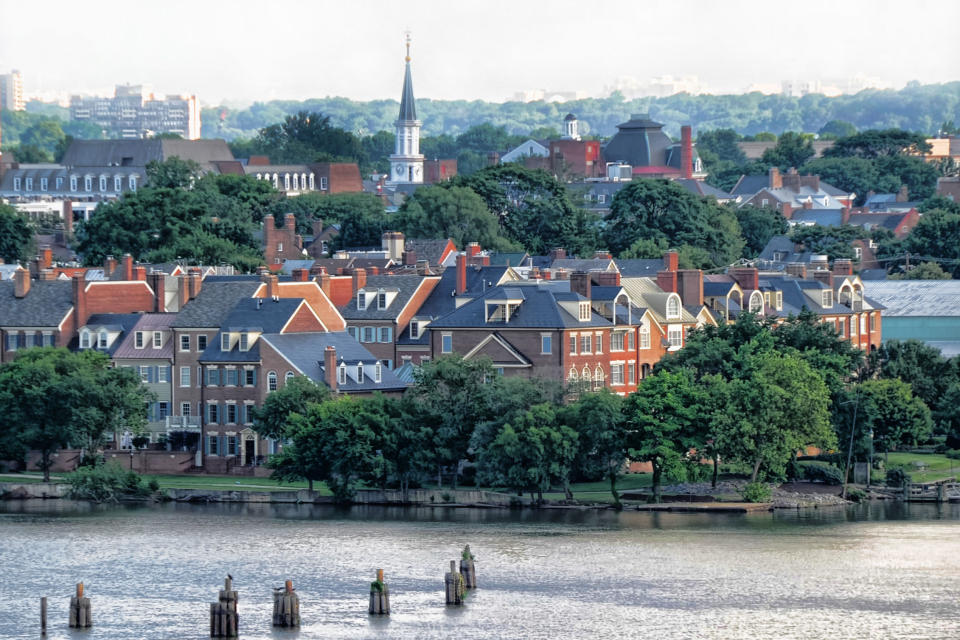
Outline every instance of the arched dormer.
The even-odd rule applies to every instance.
[[[338,384],[342,385],[347,383],[347,370],[345,362],[341,361],[341,362],[338,368]]]
[[[668,320],[681,318],[681,310],[682,306],[680,296],[674,293],[671,293],[667,300],[666,309],[666,316]]]
[[[752,313],[761,313],[763,310],[764,301],[762,293],[758,290],[755,290],[750,294],[748,311]]]

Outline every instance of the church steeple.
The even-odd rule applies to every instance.
[[[396,134],[395,153],[390,156],[391,170],[389,182],[396,183],[423,183],[423,166],[424,158],[419,152],[419,139],[421,122],[417,120],[410,62],[410,36],[408,32],[406,39],[405,72],[398,119],[395,124]]]

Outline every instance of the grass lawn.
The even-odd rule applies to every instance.
[[[960,460],[951,459],[942,454],[930,454],[899,452],[890,452],[888,456],[887,468],[903,467],[910,476],[913,482],[932,482],[960,475]]]
[[[222,490],[277,491],[287,491],[308,488],[308,482],[282,483],[270,478],[204,475],[144,475],[144,480],[148,482],[152,479],[156,479],[161,488],[196,489]],[[314,488],[322,495],[332,495],[324,483],[315,483]]]

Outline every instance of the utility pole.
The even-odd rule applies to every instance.
[[[852,452],[855,430],[857,414],[859,402],[860,389],[858,384],[854,406],[853,418],[851,426],[851,431],[849,443],[848,454],[844,477],[844,481],[841,498],[846,499],[847,491],[847,486],[849,479],[849,472],[852,456]]]

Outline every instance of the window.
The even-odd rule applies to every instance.
[[[239,371],[234,368],[229,368],[225,370],[225,386],[237,386],[239,382]]]
[[[590,306],[589,302],[581,302],[579,305],[579,321],[589,321],[591,318],[591,313]]]
[[[386,293],[383,289],[379,289],[377,296],[377,301],[378,309],[387,309],[387,297]]]
[[[43,335],[43,346],[54,346],[54,337],[52,333],[46,332]]]
[[[598,365],[595,370],[594,377],[594,384],[593,386],[594,390],[600,390],[604,385],[604,373],[601,367]]]
[[[858,260],[862,259],[862,248],[860,247],[854,247],[854,251],[855,257]]]
[[[452,345],[452,335],[449,333],[444,333],[441,337],[441,353],[448,354],[453,352]]]
[[[56,178],[55,185],[55,189],[59,191],[62,187],[64,179],[61,175]]]
[[[552,354],[552,336],[548,335],[541,335],[541,354]]]
[[[98,337],[98,348],[102,349],[106,349],[108,346],[108,334],[105,330],[101,330]]]
[[[867,320],[866,315],[861,315],[859,319],[860,325],[860,333],[863,334],[867,332]]]
[[[392,327],[379,327],[379,342],[384,343],[392,343]]]
[[[290,179],[290,175],[287,173],[288,174],[284,174],[284,190],[285,190],[289,191],[291,187]]]
[[[572,366],[568,373],[567,380],[572,384],[578,382],[579,376],[576,369]]]
[[[118,175],[114,177],[114,185],[113,189],[116,193],[122,191],[122,176]]]
[[[283,251],[283,244],[282,242],[278,242],[277,245],[277,251],[278,253]]]
[[[268,387],[268,391],[272,392],[277,390],[278,383],[278,379],[276,371],[270,371],[267,375]]]
[[[85,349],[90,348],[90,333],[85,330],[80,332],[80,348]],[[17,334],[9,334],[8,337],[12,336],[15,338]],[[7,349],[10,350],[16,350],[15,349]]]
[[[749,312],[754,313],[758,313],[762,311],[763,307],[763,296],[756,291],[751,294],[749,301]]]
[[[338,384],[342,385],[347,383],[347,374],[346,367],[345,363],[341,363],[338,368]]]
[[[596,334],[596,347],[595,352],[599,354],[603,351],[603,334]]]
[[[162,332],[153,332],[153,348],[158,349],[162,347],[163,343],[163,339]]]
[[[635,343],[634,334],[632,330],[626,333],[627,345],[627,350],[632,351],[635,349]]]
[[[382,380],[382,364],[378,361],[375,366],[374,375],[374,379],[375,383],[380,383]]]
[[[190,337],[187,333],[180,336],[180,351],[184,351],[188,352],[190,349]]]
[[[828,308],[833,306],[833,290],[824,290],[821,294],[821,305]]]
[[[628,365],[628,384],[634,384],[636,380],[635,375],[635,363],[631,362]]]
[[[285,375],[285,385],[291,380],[294,378],[295,374],[291,371],[287,371]]]
[[[666,310],[666,315],[668,319],[680,318],[680,300],[678,296],[671,296],[668,300]]]
[[[357,364],[356,374],[357,380],[361,385],[364,381],[364,366],[362,362]]]
[[[191,415],[191,402],[181,402],[180,413],[181,416],[190,417]]]
[[[846,337],[846,319],[837,319],[837,325],[838,335],[842,338]]]
[[[362,327],[362,342],[368,343],[372,343],[376,341],[376,327]]]
[[[70,190],[74,192],[78,191],[78,178],[75,174],[70,177]]]
[[[589,383],[591,379],[590,369],[585,365],[581,372],[581,377],[586,387],[589,388]]]
[[[13,182],[13,187],[15,191],[19,191],[21,188],[21,178],[19,177],[14,177]]]
[[[320,176],[320,190],[324,191],[327,190],[328,186],[328,178],[324,176]]]
[[[624,351],[624,332],[615,332],[611,334],[611,338],[610,351]]]
[[[769,200],[765,198],[761,200],[761,205],[762,207],[766,207],[769,206]]]
[[[130,175],[128,179],[128,187],[130,191],[136,191],[137,185],[136,186],[137,179],[137,175]]]
[[[582,335],[580,339],[581,344],[580,349],[580,354],[588,354],[592,352],[592,336],[588,335]]]
[[[850,318],[850,333],[851,337],[857,336],[857,320],[855,316]]]
[[[624,364],[620,363],[611,365],[611,385],[613,386],[624,385]]]
[[[48,179],[44,177],[40,179],[40,190],[45,193],[48,189]]]
[[[226,405],[226,422],[230,424],[235,424],[237,421],[237,405],[232,403]]]
[[[140,349],[144,348],[144,335],[142,331],[135,332],[135,348]]]
[[[577,338],[576,334],[571,334],[569,337],[569,347],[570,355],[577,355]]]
[[[311,173],[310,175],[309,173],[309,189],[311,190],[315,190],[315,174]]]
[[[170,383],[170,365],[161,365],[157,367],[157,383]]]
[[[358,332],[359,334],[358,328],[356,327],[348,327],[348,329],[347,330],[350,336],[359,341]]]
[[[164,401],[157,403],[157,409],[156,416],[157,420],[165,420],[169,413],[169,403]]]
[[[230,351],[231,345],[231,339],[229,333],[221,333],[221,351]]]
[[[600,203],[605,203],[605,194],[599,194],[597,198],[599,204]]]
[[[775,308],[779,310],[782,309],[783,305],[782,291],[776,291],[775,296]]]
[[[220,383],[220,370],[216,367],[207,367],[207,386],[218,386]]]
[[[33,339],[33,346],[39,347],[43,346],[43,335],[39,332],[34,332]]]
[[[84,181],[84,190],[88,192],[92,191],[93,185],[92,180],[92,176],[85,176]]]
[[[190,387],[191,383],[190,376],[191,374],[191,370],[189,366],[180,367],[180,387]]]
[[[366,310],[366,292],[362,289],[357,291],[357,310]]]
[[[16,351],[18,344],[18,336],[17,332],[8,332],[7,335],[6,345],[7,351]],[[89,338],[87,334],[81,334],[81,347],[84,348],[83,341],[84,337],[87,337],[88,342],[87,347],[89,346]]]
[[[255,369],[250,369],[245,369],[244,374],[244,384],[247,386],[256,386],[256,373]]]
[[[680,348],[682,345],[682,339],[683,333],[681,327],[671,327],[668,331],[668,342],[671,349]]]
[[[207,347],[207,335],[197,335],[197,345],[198,351],[204,351]]]
[[[144,365],[138,367],[140,377],[143,382],[152,382],[151,367]]]
[[[294,174],[293,177],[293,188],[294,190],[298,190],[300,189],[300,185],[299,174]]]
[[[33,178],[29,177],[25,179],[26,192],[27,191],[33,191]]]
[[[238,448],[238,436],[227,436],[226,440],[227,448],[226,455],[231,456],[236,456]]]
[[[241,332],[239,340],[239,346],[241,351],[248,351],[249,349],[248,334]]]
[[[214,435],[210,435],[208,438],[208,444],[207,451],[208,455],[218,455],[218,446],[219,440],[218,436]]]

